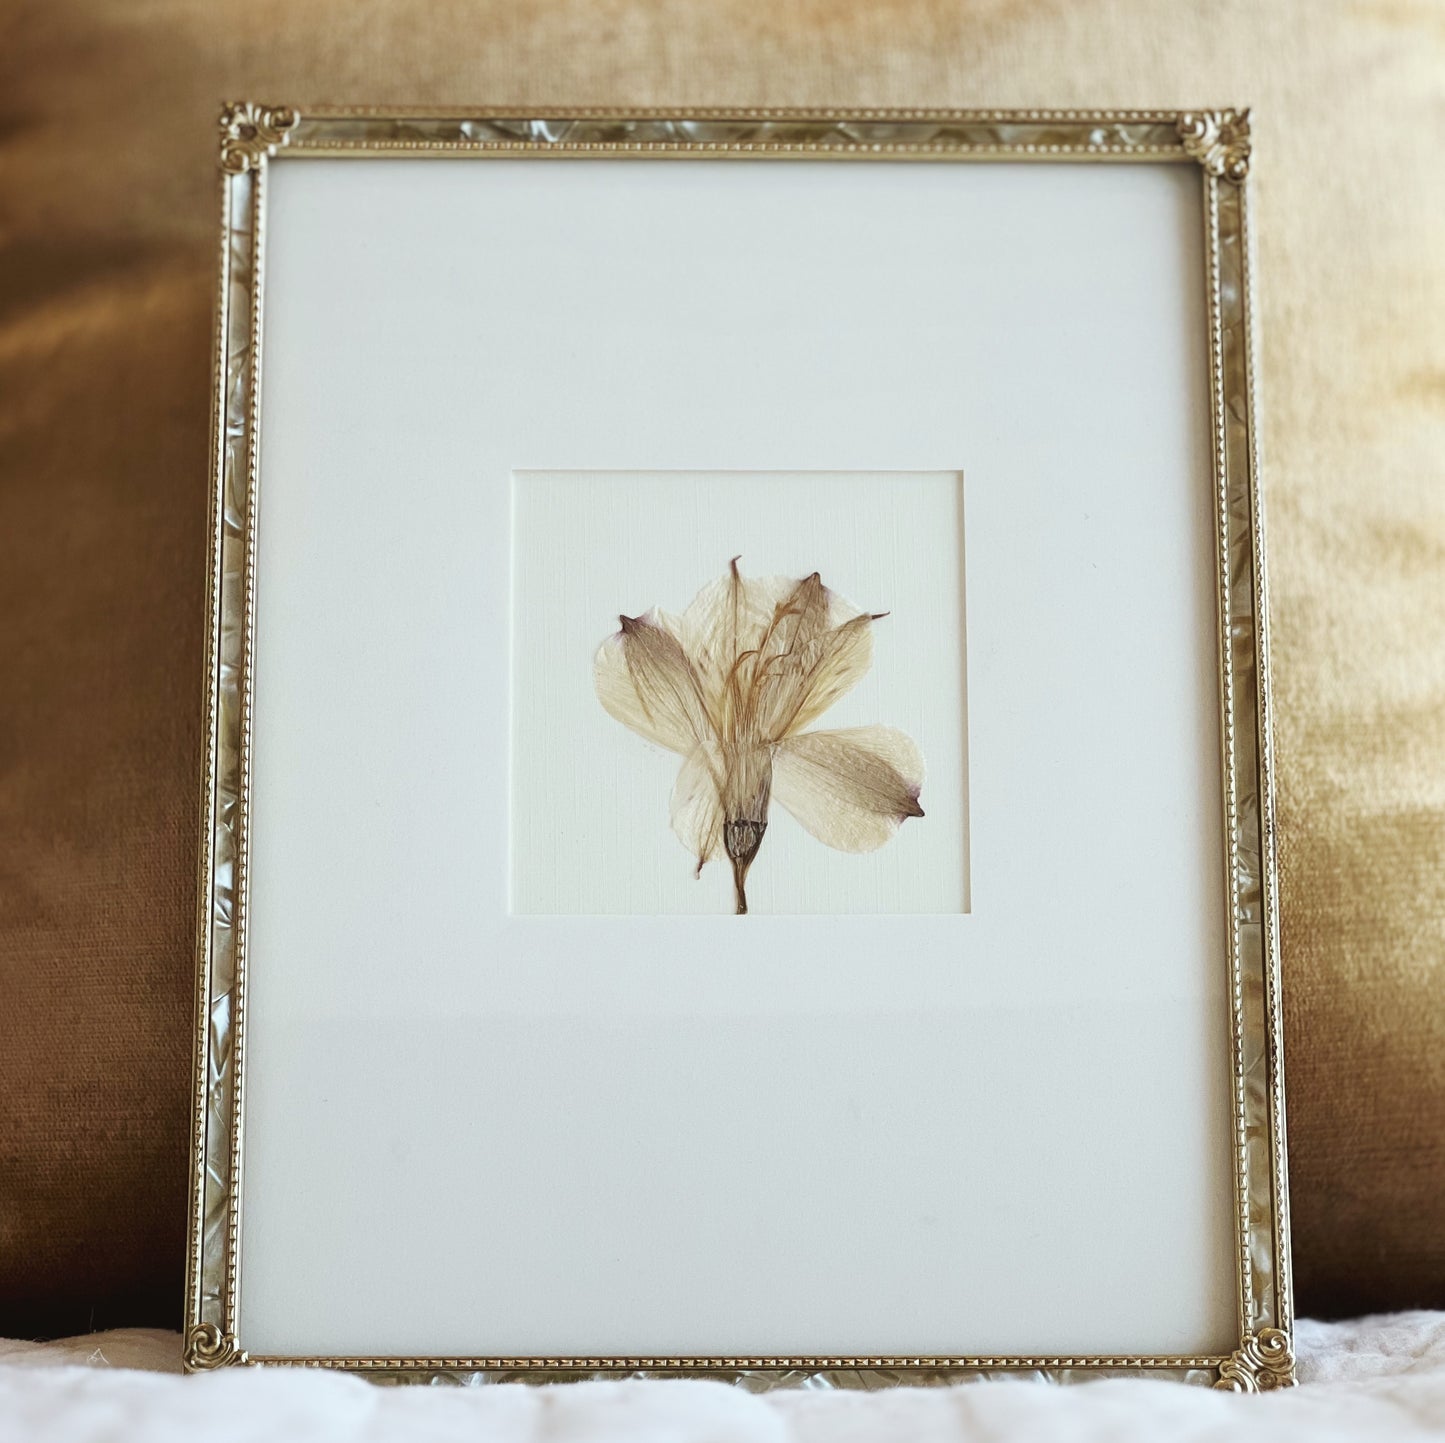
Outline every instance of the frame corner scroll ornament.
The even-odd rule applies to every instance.
[[[1265,1327],[1246,1337],[1241,1347],[1221,1364],[1215,1388],[1236,1392],[1255,1393],[1296,1386],[1295,1358],[1289,1335],[1279,1328]]]
[[[243,1365],[249,1362],[248,1354],[241,1348],[233,1334],[223,1332],[214,1322],[202,1322],[190,1328],[186,1334],[183,1361],[185,1372],[206,1371],[234,1365]]]
[[[219,119],[221,135],[220,166],[227,174],[243,174],[255,168],[287,144],[300,118],[296,108],[288,106],[267,107],[248,102],[232,102],[223,106]]]
[[[1248,109],[1239,110],[1228,109],[1219,111],[1185,112],[1178,117],[1177,130],[1183,148],[1188,155],[1200,163],[1208,174],[1240,183],[1247,178],[1251,156],[1250,113]]]

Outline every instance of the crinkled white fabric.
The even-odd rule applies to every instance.
[[[700,1381],[591,1382],[533,1389],[520,1386],[387,1388],[338,1374],[282,1369],[235,1369],[188,1378],[177,1377],[179,1338],[170,1332],[120,1331],[46,1344],[0,1341],[0,1440],[54,1439],[72,1443],[125,1439],[170,1443],[294,1440],[298,1443],[462,1443],[858,1443],[1154,1443],[1163,1438],[1188,1443],[1342,1443],[1346,1440],[1392,1443],[1445,1436],[1445,1313],[1414,1312],[1328,1324],[1303,1322],[1298,1327],[1302,1388],[1249,1398],[1156,1381],[1109,1380],[1066,1388],[1014,1380],[868,1394],[806,1389],[755,1396],[720,1383]]]

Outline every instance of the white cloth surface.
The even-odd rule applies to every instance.
[[[757,1396],[715,1381],[597,1381],[547,1387],[379,1387],[352,1376],[306,1370],[234,1368],[187,1378],[177,1377],[180,1342],[176,1333],[128,1330],[41,1344],[0,1340],[0,1440],[143,1440],[147,1443],[233,1443],[282,1439],[305,1443],[461,1443],[831,1443],[1154,1443],[1160,1439],[1229,1443],[1359,1440],[1386,1443],[1445,1437],[1445,1312],[1412,1312],[1334,1323],[1300,1322],[1297,1332],[1302,1388],[1255,1396],[1235,1395],[1160,1381],[1106,1380],[1064,1388],[1015,1379],[869,1393],[795,1389]]]

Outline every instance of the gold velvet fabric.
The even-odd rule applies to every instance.
[[[0,1330],[20,1334],[179,1320],[186,1192],[211,319],[216,240],[215,113],[223,97],[294,103],[1151,107],[1253,105],[1265,429],[1275,655],[1289,1120],[1298,1299],[1320,1313],[1445,1302],[1445,164],[1445,7],[1436,0],[1178,0],[652,0],[337,0],[12,0],[0,10]]]

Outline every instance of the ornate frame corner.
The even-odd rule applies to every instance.
[[[238,101],[220,113],[220,215],[209,486],[211,498],[198,889],[191,1169],[183,1363],[188,1372],[246,1364],[339,1368],[397,1382],[556,1381],[589,1377],[706,1375],[750,1387],[934,1385],[1008,1373],[1066,1381],[1115,1375],[1163,1377],[1250,1393],[1294,1384],[1285,1132],[1265,529],[1260,482],[1249,173],[1252,154],[1249,111],[609,110],[409,110],[273,106]],[[1215,531],[1219,694],[1228,949],[1220,964],[1229,1010],[1237,1347],[1210,1356],[780,1358],[262,1357],[242,1347],[241,1266],[254,533],[258,479],[267,178],[269,167],[315,158],[437,156],[768,158],[840,161],[1178,163],[1199,172],[1209,355],[1212,505]]]
[[[1214,1386],[1218,1389],[1238,1392],[1253,1393],[1297,1386],[1293,1345],[1289,1333],[1277,1328],[1264,1328],[1245,1339],[1242,1345],[1219,1367],[1219,1377]]]
[[[1242,184],[1248,177],[1252,151],[1250,111],[1245,108],[1186,112],[1179,117],[1177,129],[1184,151],[1200,164],[1209,175]]]
[[[187,1330],[184,1341],[183,1370],[188,1373],[213,1370],[229,1366],[247,1365],[250,1361],[245,1351],[240,1348],[234,1336],[220,1331],[214,1323],[195,1324]]]
[[[220,139],[219,165],[222,171],[231,174],[243,174],[258,167],[263,160],[271,158],[288,143],[300,120],[299,112],[291,106],[269,106],[243,101],[224,104],[219,117]]]

